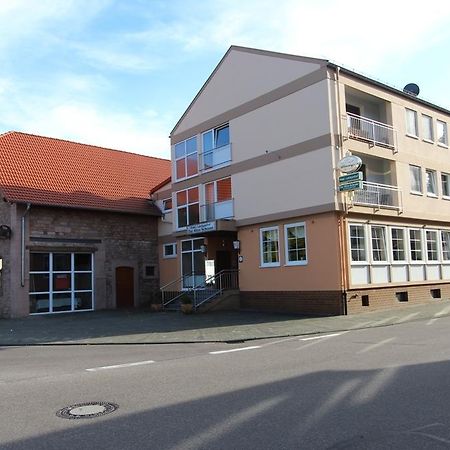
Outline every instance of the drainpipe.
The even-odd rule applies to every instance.
[[[343,213],[339,222],[339,244],[342,270],[341,271],[342,311],[344,315],[348,315],[347,306],[347,298],[348,276],[347,272],[348,270],[347,258],[348,252],[346,234],[347,225],[346,216],[348,212],[345,194],[341,194],[343,199],[344,209]],[[340,158],[344,158],[344,150],[343,146],[344,142],[342,130],[341,104],[340,85],[339,78],[340,68],[338,65],[336,69],[337,106],[338,122],[339,152]]]
[[[21,286],[24,287],[25,285],[25,218],[29,211],[31,207],[31,203],[27,203],[26,209],[24,213],[21,218]]]

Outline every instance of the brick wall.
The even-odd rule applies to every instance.
[[[29,251],[65,251],[70,252],[85,251],[94,252],[95,298],[95,309],[115,308],[115,269],[120,266],[128,266],[134,269],[134,288],[135,306],[147,305],[153,297],[159,294],[157,232],[157,217],[64,208],[53,208],[32,206],[26,217],[26,257],[25,262],[26,272],[25,287],[20,287],[20,251],[16,244],[13,254],[8,255],[8,242],[0,241],[0,256],[4,256],[3,289],[3,296],[0,296],[0,317],[22,316],[28,314]],[[26,209],[21,206],[17,208],[13,231],[14,237],[20,239],[20,218]],[[145,265],[155,266],[155,277],[145,277]],[[12,280],[9,271],[8,258],[16,261],[13,274],[16,278]],[[0,205],[0,216],[5,217],[9,214],[8,210],[16,206],[8,206]],[[14,287],[14,294],[9,294],[9,283]],[[7,223],[6,218],[0,223]]]
[[[376,310],[389,309],[393,309],[407,305],[422,304],[439,302],[441,299],[446,300],[450,300],[450,283],[435,283],[437,284],[416,285],[389,287],[383,287],[371,289],[361,289],[351,290],[347,292],[347,302],[348,314],[354,314]],[[407,292],[408,301],[399,301],[397,297],[396,293],[402,293]],[[437,290],[440,290],[441,298],[433,298],[431,294],[431,290],[436,290],[435,294],[438,294]],[[363,300],[368,302],[368,306],[363,306]],[[363,296],[369,296],[364,300]]]
[[[244,309],[249,309],[263,311],[316,315],[337,315],[342,314],[342,297],[340,291],[240,291],[240,307]]]
[[[11,268],[10,260],[11,244],[10,240],[4,239],[0,239],[0,257],[2,260],[2,270],[0,273],[0,317],[9,317],[11,314],[11,304],[10,300],[11,296],[10,290],[11,286],[10,280]],[[0,201],[0,225],[7,225],[11,227],[11,206],[7,203],[1,200]]]

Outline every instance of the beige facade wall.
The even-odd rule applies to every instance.
[[[401,212],[402,217],[417,219],[426,218],[431,221],[447,221],[450,216],[450,200],[442,198],[440,173],[450,173],[450,148],[437,144],[436,131],[436,121],[440,120],[447,123],[447,129],[450,129],[450,115],[436,108],[422,104],[399,94],[398,95],[371,84],[358,80],[347,75],[340,75],[341,120],[344,136],[346,132],[345,109],[345,102],[352,102],[353,90],[369,94],[385,102],[386,111],[381,113],[381,118],[396,129],[398,151],[394,152],[390,149],[372,145],[352,139],[344,140],[344,153],[348,150],[362,157],[364,162],[364,156],[387,159],[391,162],[392,178],[392,185],[397,185],[402,191],[402,198],[403,208]],[[423,195],[410,194],[410,164],[422,167],[422,179]],[[405,107],[417,112],[418,128],[418,137],[407,136]],[[427,196],[425,169],[436,170],[438,194],[436,198]],[[422,114],[432,117],[433,122],[434,142],[425,141],[422,120]],[[391,216],[399,213],[386,210],[377,210],[374,214]],[[354,211],[361,212],[368,212],[368,208],[358,207]],[[361,115],[371,115],[370,106],[367,111],[361,111]]]
[[[270,57],[266,55],[234,49],[230,51],[223,61],[218,67],[214,75],[206,84],[200,94],[194,101],[184,117],[178,125],[175,132],[180,133],[213,117],[286,84],[318,69],[320,64],[304,62],[294,58],[290,59],[275,57]],[[240,83],[235,83],[238,76]]]
[[[256,219],[262,216],[276,213],[326,205],[327,210],[334,209],[334,182],[332,178],[332,163],[330,147],[283,160],[237,174],[232,176],[233,194],[235,201],[235,217],[236,221]]]
[[[175,258],[163,258],[163,244],[158,245],[159,258],[160,280],[160,286],[164,286],[180,278],[181,276],[180,241],[178,243],[174,237],[173,242],[177,242],[177,250],[177,254]],[[178,289],[178,287],[174,290]]]
[[[238,238],[241,244],[241,255],[243,259],[239,266],[240,291],[338,291],[342,288],[341,281],[338,218],[335,212],[317,215],[302,217],[298,217],[287,220],[270,222],[260,226],[254,225],[240,228],[238,232]],[[286,266],[284,234],[284,224],[305,222],[307,243],[307,265],[299,266]],[[279,225],[280,245],[280,267],[261,267],[260,250],[260,228]]]

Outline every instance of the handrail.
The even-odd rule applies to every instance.
[[[162,297],[162,306],[163,308],[177,299],[182,296],[182,295],[186,292],[182,290],[180,292],[178,289],[174,291],[167,291],[166,287],[177,284],[178,286],[180,282],[183,284],[184,279],[195,275],[195,272],[191,272],[190,274],[185,274],[175,280],[172,281],[161,287],[160,286],[160,290]],[[166,301],[165,296],[166,298],[166,291],[169,292],[178,292],[178,294]]]
[[[354,191],[352,202],[355,205],[375,206],[378,208],[390,208],[402,211],[402,190],[397,186],[395,186],[378,183],[362,181],[363,189]]]

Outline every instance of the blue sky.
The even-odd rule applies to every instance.
[[[0,0],[0,133],[11,130],[22,131],[169,158],[169,132],[231,44],[328,59],[400,88],[410,81],[419,84],[422,98],[450,109],[450,4],[448,0],[411,1],[319,0],[195,0]]]

